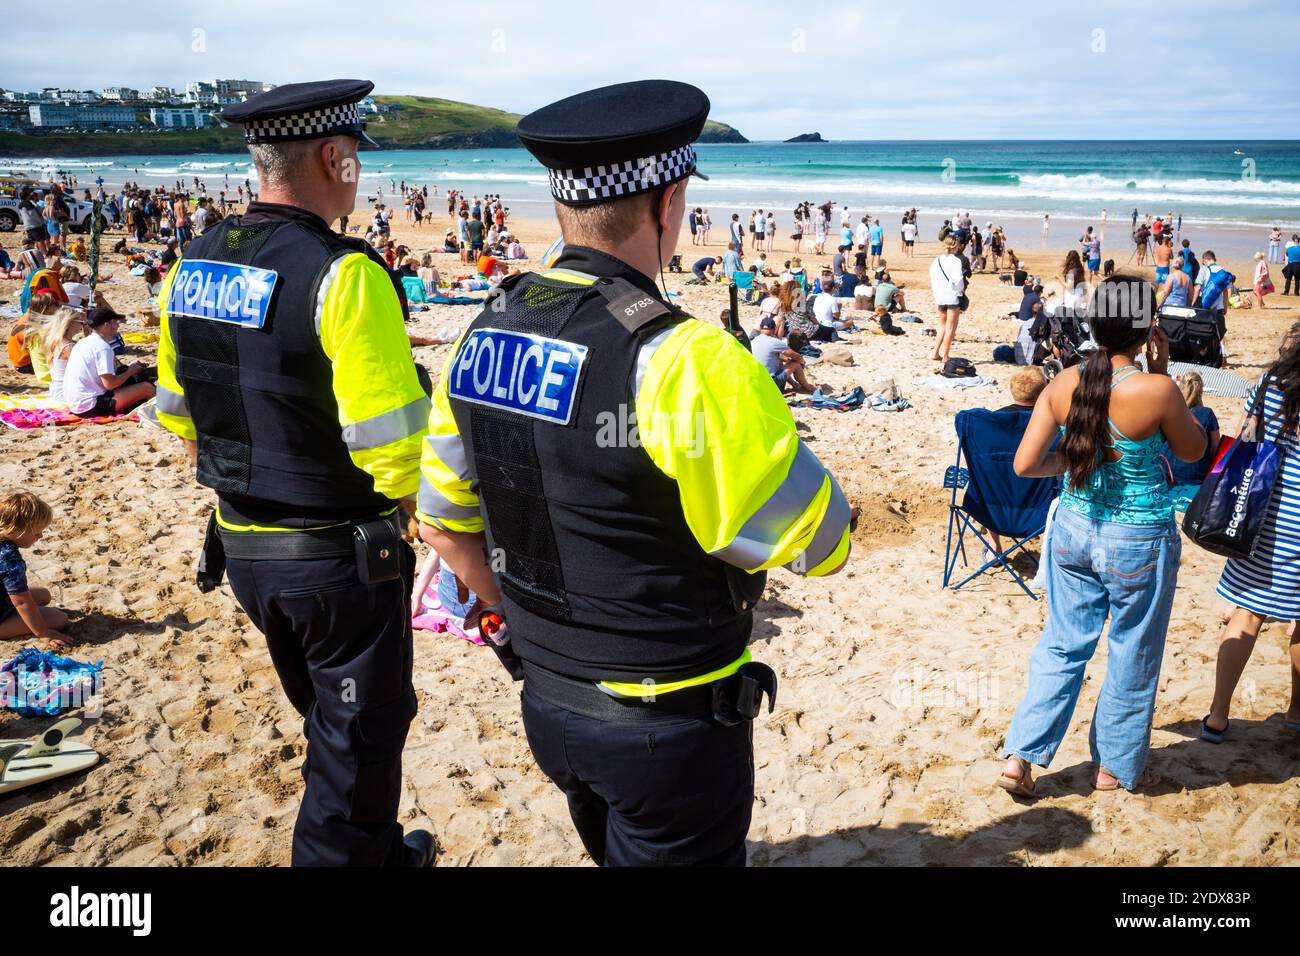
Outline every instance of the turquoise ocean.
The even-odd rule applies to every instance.
[[[1128,253],[1127,229],[1133,213],[1182,216],[1184,230],[1204,239],[1222,236],[1238,255],[1255,251],[1275,223],[1287,234],[1300,230],[1300,141],[876,142],[705,144],[699,146],[700,164],[710,181],[692,181],[689,203],[708,207],[718,225],[733,212],[775,208],[781,233],[787,233],[793,207],[801,200],[847,205],[853,213],[877,215],[889,226],[907,207],[921,210],[922,239],[932,239],[941,221],[962,209],[978,221],[1004,224],[1012,242],[1040,241],[1043,214],[1052,215],[1052,242],[1071,241],[1074,224],[1099,224],[1104,208],[1111,240],[1123,245],[1109,254]],[[544,170],[522,149],[445,150],[384,150],[363,152],[362,194],[391,196],[397,183],[436,186],[441,197],[449,187],[471,194],[499,193],[521,218],[542,217],[549,204]],[[76,175],[84,187],[101,175],[108,184],[133,179],[143,183],[204,180],[210,193],[255,178],[246,154],[194,154],[43,159],[0,158],[0,171],[42,176],[59,169]]]

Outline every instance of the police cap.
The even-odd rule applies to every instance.
[[[223,120],[244,125],[246,143],[272,143],[328,137],[338,135],[351,135],[364,146],[379,147],[366,133],[357,104],[374,90],[373,82],[352,78],[287,84],[250,97],[244,102],[230,107],[220,115]]]
[[[606,201],[662,187],[694,175],[708,179],[696,169],[696,155],[692,143],[699,137],[711,107],[707,95],[692,84],[665,80],[647,80],[612,85],[576,94],[544,107],[522,118],[516,130],[522,143],[548,170],[552,195],[563,204],[577,206]]]

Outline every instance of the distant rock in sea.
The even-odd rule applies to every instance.
[[[819,132],[813,132],[799,135],[784,141],[786,143],[823,143],[828,142],[822,138]]]

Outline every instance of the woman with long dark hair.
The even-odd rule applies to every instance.
[[[1234,606],[1221,638],[1217,660],[1215,689],[1210,711],[1202,721],[1201,738],[1216,744],[1222,741],[1228,730],[1231,699],[1267,616],[1295,623],[1300,617],[1300,437],[1296,428],[1300,418],[1300,322],[1289,329],[1277,358],[1248,395],[1244,408],[1248,415],[1258,388],[1266,387],[1262,410],[1265,439],[1281,446],[1286,452],[1276,491],[1260,531],[1259,545],[1249,559],[1226,561],[1216,592]],[[1281,716],[1284,729],[1300,732],[1300,644],[1294,623],[1288,632],[1291,669],[1291,692],[1288,710]]]
[[[1159,779],[1147,768],[1155,696],[1181,549],[1170,494],[1158,461],[1165,442],[1179,459],[1196,462],[1206,450],[1207,438],[1168,373],[1168,337],[1153,321],[1156,311],[1155,291],[1148,282],[1133,276],[1117,276],[1099,283],[1088,312],[1096,348],[1083,363],[1059,373],[1039,397],[1014,461],[1015,472],[1024,477],[1064,476],[1057,511],[1042,552],[1047,565],[1048,622],[1030,660],[1028,687],[1005,738],[1003,751],[1009,758],[998,785],[1021,797],[1035,794],[1030,764],[1046,767],[1065,736],[1084,678],[1084,672],[1109,617],[1107,670],[1091,725],[1090,748],[1097,766],[1093,786],[1100,790],[1148,788]],[[1134,360],[1145,349],[1149,371],[1145,373]]]

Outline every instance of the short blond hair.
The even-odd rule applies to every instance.
[[[1197,372],[1186,372],[1181,376],[1180,389],[1189,408],[1193,408],[1202,405],[1203,385],[1203,378]]]
[[[1037,366],[1026,366],[1019,369],[1012,377],[1010,384],[1010,389],[1013,400],[1016,404],[1027,405],[1034,404],[1048,383],[1041,368]]]
[[[13,540],[33,530],[47,526],[52,519],[52,510],[49,505],[35,495],[28,492],[14,492],[0,499],[0,538]]]

